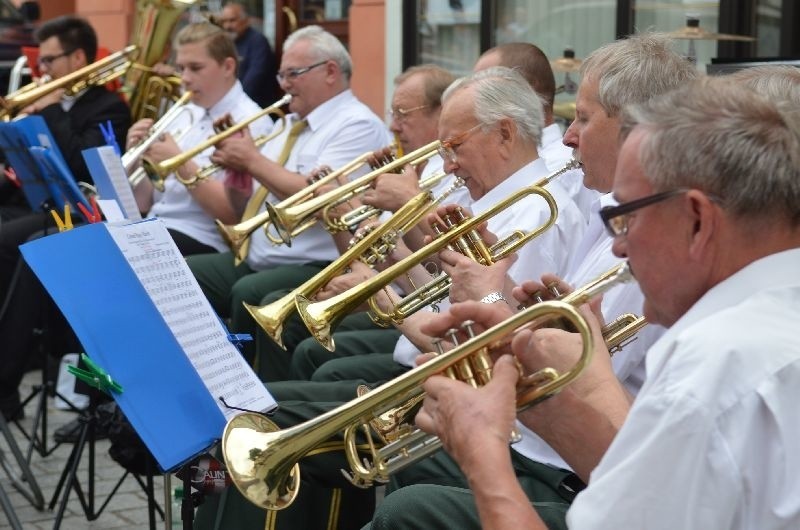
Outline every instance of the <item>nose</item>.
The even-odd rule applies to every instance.
[[[389,128],[393,133],[397,133],[401,132],[402,128],[402,126],[399,122],[395,117],[392,117],[389,124]]]
[[[459,169],[459,164],[458,166],[457,159],[455,162],[448,158],[447,157],[444,161],[443,167],[445,172],[449,174],[451,174],[455,172],[455,171]]]
[[[570,125],[565,132],[563,139],[563,142],[565,145],[574,149],[578,147],[578,136],[577,127],[574,120]]]
[[[614,237],[612,245],[612,251],[614,255],[620,258],[627,258],[627,238],[623,234],[618,236]]]

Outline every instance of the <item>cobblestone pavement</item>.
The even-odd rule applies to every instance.
[[[63,530],[128,528],[136,529],[149,527],[146,495],[133,476],[128,475],[98,519],[88,522],[74,489],[70,494],[69,499],[61,526]],[[39,512],[15,488],[4,471],[0,468],[0,483],[10,499],[17,517],[25,530],[41,530],[53,528],[58,506],[53,511],[46,509],[52,498],[62,472],[67,463],[73,444],[65,444],[57,447],[53,453],[45,457],[34,452],[30,466],[44,497],[45,509]],[[124,472],[123,468],[111,459],[108,453],[109,443],[106,439],[96,442],[95,469],[95,510],[100,507]],[[52,398],[48,398],[48,449],[54,445],[53,434],[56,428],[74,419],[75,413],[56,409]],[[32,386],[40,382],[41,371],[27,373],[21,387],[23,396],[27,396]],[[85,492],[88,476],[88,455],[86,451],[81,459],[78,477]],[[162,506],[164,496],[164,479],[157,475],[154,481],[155,499]],[[26,430],[30,430],[36,404],[35,400],[26,406],[26,417],[20,423]],[[9,426],[23,453],[27,450],[27,441],[15,425]],[[0,506],[0,530],[12,528],[8,518]],[[10,457],[7,441],[0,434],[0,447],[7,461]],[[155,528],[164,529],[164,522],[158,517]]]

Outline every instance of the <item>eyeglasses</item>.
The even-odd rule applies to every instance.
[[[429,107],[429,105],[421,105],[410,109],[396,108],[389,108],[387,111],[387,118],[396,120],[398,122],[402,122],[406,120],[411,113],[420,110],[424,109]]]
[[[480,123],[465,131],[457,135],[450,137],[448,140],[442,141],[438,149],[438,153],[443,160],[448,161],[452,164],[456,164],[457,156],[456,149],[464,143],[465,143],[470,134],[471,134],[480,127],[484,125]]]
[[[58,59],[69,55],[75,51],[70,49],[70,51],[66,51],[59,54],[53,55],[47,55],[38,57],[37,62],[39,67],[43,66],[50,67],[54,61]]]
[[[283,71],[279,71],[276,76],[277,81],[280,83],[286,80],[292,80],[300,76],[321,65],[326,64],[329,60],[325,60],[309,66],[300,68],[290,68]]]
[[[602,220],[607,230],[612,237],[616,237],[622,235],[626,235],[628,231],[628,222],[631,214],[638,209],[657,203],[691,190],[688,188],[679,188],[674,190],[662,192],[614,206],[606,206],[602,208],[599,213]]]

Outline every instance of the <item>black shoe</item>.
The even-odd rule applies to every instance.
[[[83,418],[79,417],[63,425],[54,431],[54,438],[57,443],[77,443],[84,423]],[[95,421],[94,440],[104,439],[108,437],[107,429],[102,427]]]

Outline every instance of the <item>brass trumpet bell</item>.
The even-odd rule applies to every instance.
[[[236,487],[251,502],[264,509],[278,510],[288,507],[295,499],[298,493],[300,484],[300,472],[298,464],[294,464],[302,455],[295,454],[289,447],[279,441],[287,435],[288,431],[281,431],[277,425],[260,414],[246,413],[236,416],[228,422],[224,431],[222,448],[227,468]],[[266,468],[261,462],[275,463],[276,467]],[[276,454],[273,449],[278,449],[282,454]]]

